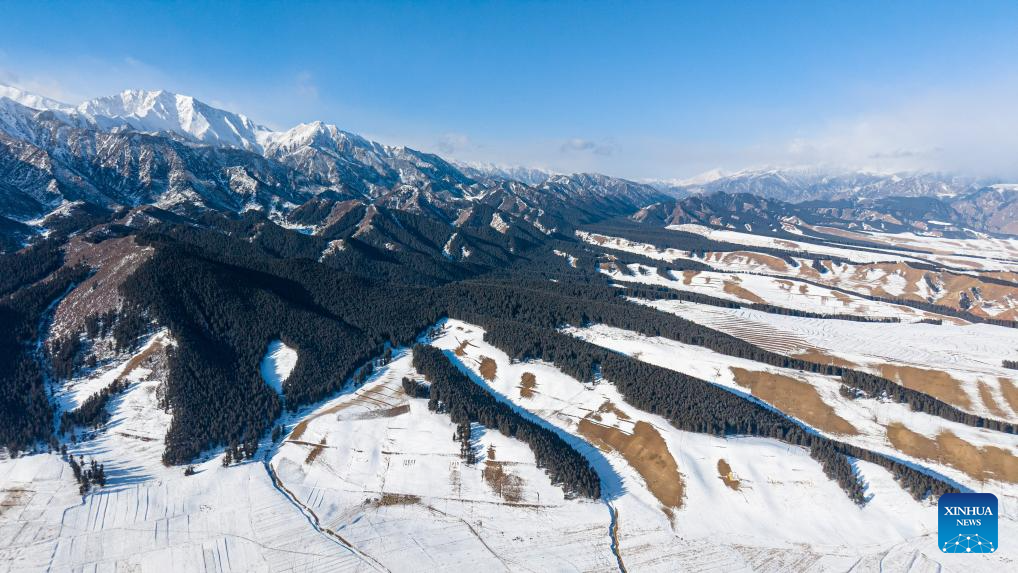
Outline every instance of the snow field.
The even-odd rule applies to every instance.
[[[150,378],[138,367],[138,380],[111,401],[111,420],[95,438],[69,445],[70,454],[105,464],[108,484],[81,497],[69,465],[54,454],[38,454],[0,461],[0,497],[23,489],[0,514],[0,571],[194,571],[348,571],[361,567],[362,562],[334,541],[315,531],[296,507],[274,487],[263,465],[254,460],[224,469],[217,455],[195,464],[196,475],[184,476],[182,467],[164,467],[161,462],[164,437],[172,415],[159,408],[159,377]],[[101,387],[99,382],[90,379],[77,385],[84,388]],[[134,357],[110,370],[122,370]],[[97,375],[109,379],[109,371]]]
[[[145,378],[151,374],[150,370],[139,366],[130,359],[126,359],[100,368],[83,377],[70,380],[55,390],[54,400],[62,412],[75,409],[93,394],[98,392],[123,376],[131,382],[136,382]],[[167,331],[163,330],[151,336],[132,357],[146,355],[162,346],[173,345],[174,342]]]
[[[579,232],[579,237],[589,243],[669,262],[684,259],[702,262],[719,272],[731,275],[738,273],[765,275],[791,280],[799,278],[821,283],[862,294],[884,298],[904,298],[917,302],[932,302],[952,307],[958,306],[962,294],[969,298],[970,311],[990,317],[1011,319],[1018,310],[1018,298],[1007,286],[981,281],[976,270],[964,270],[946,274],[930,274],[924,270],[906,265],[907,261],[872,262],[864,264],[836,264],[826,260],[823,264],[826,272],[821,273],[812,267],[815,260],[793,257],[794,265],[774,256],[753,252],[749,246],[746,251],[722,252],[707,252],[703,258],[694,257],[691,252],[672,249],[660,249],[650,244],[630,241],[622,238]],[[891,308],[908,309],[899,311],[915,316],[941,318],[936,314],[891,304]],[[831,296],[840,299],[857,298],[832,291]],[[1012,273],[1002,273],[1004,279],[1015,280]],[[943,317],[945,321],[960,322],[957,318]],[[815,291],[823,287],[806,286]],[[875,308],[880,303],[867,302]]]
[[[940,318],[940,316],[905,306],[869,300],[792,279],[741,273],[726,273],[706,271],[670,271],[670,278],[662,277],[655,268],[633,263],[627,266],[631,273],[627,275],[615,270],[600,270],[620,283],[637,283],[668,287],[676,290],[694,292],[742,303],[762,303],[820,314],[838,314],[877,318],[897,318],[903,321],[915,321],[925,318]]]
[[[835,257],[862,263],[893,261],[916,261],[917,258],[899,254],[866,251],[849,248],[842,248],[816,244],[810,242],[789,240],[725,229],[715,229],[696,224],[679,224],[666,227],[668,229],[697,234],[714,241],[725,242],[743,245],[750,247],[762,247],[790,251],[800,251],[828,257]]]
[[[427,400],[408,398],[400,388],[403,376],[422,379],[412,368],[410,351],[402,349],[391,363],[379,369],[358,392],[336,398],[315,411],[296,439],[291,433],[270,461],[284,486],[321,519],[322,527],[334,531],[358,550],[391,571],[452,570],[616,570],[608,533],[609,511],[602,502],[566,498],[561,488],[552,484],[544,471],[537,467],[528,445],[476,424],[471,435],[480,461],[471,467],[460,458],[460,444],[452,439],[455,429],[448,416],[428,411]],[[495,459],[518,487],[503,496],[484,476],[488,451],[493,448]],[[309,453],[324,443],[310,464]]]
[[[654,301],[632,298],[631,300],[741,338],[762,348],[787,355],[794,355],[816,348],[827,354],[856,364],[860,369],[879,374],[879,366],[885,364],[899,364],[945,372],[960,383],[960,388],[973,404],[967,410],[985,417],[1014,420],[1018,415],[1002,393],[1002,384],[1018,384],[1016,372],[1002,367],[1001,358],[1012,355],[1018,347],[1018,329],[981,324],[870,323],[797,317],[771,314],[749,309],[728,309],[684,301],[660,300]],[[980,384],[989,390],[992,404],[998,411],[989,408],[980,392]]]
[[[797,567],[804,555],[811,555],[810,569],[848,569],[856,560],[882,553],[891,562],[928,564],[922,552],[934,553],[936,561],[944,562],[936,550],[936,509],[913,501],[881,467],[858,462],[870,484],[871,502],[864,508],[855,507],[803,449],[765,438],[719,438],[679,431],[664,420],[628,406],[611,384],[585,385],[540,362],[512,363],[505,354],[484,342],[481,328],[450,319],[443,334],[431,342],[474,373],[478,381],[481,356],[493,359],[497,366],[495,378],[485,384],[514,404],[574,434],[578,421],[608,402],[628,416],[603,417],[602,422],[626,431],[639,420],[650,424],[664,437],[671,455],[675,457],[685,486],[684,504],[669,517],[625,458],[609,450],[603,453],[622,479],[623,493],[611,503],[618,509],[621,555],[630,571],[657,566],[672,569],[685,567],[700,568],[710,561],[723,570],[772,568],[777,570]],[[735,492],[718,477],[718,459],[725,459],[744,486]],[[532,398],[520,398],[519,381],[524,372],[534,373],[537,383]],[[468,339],[460,357],[454,353]],[[647,543],[646,538],[671,539]]]
[[[260,364],[260,373],[264,381],[275,391],[279,394],[283,393],[283,384],[296,365],[298,358],[297,351],[280,340],[272,340]]]
[[[1018,451],[1018,436],[969,426],[911,410],[907,405],[874,399],[847,399],[838,392],[841,383],[837,378],[770,366],[749,360],[727,356],[707,349],[657,337],[647,337],[637,333],[602,325],[594,325],[583,329],[566,329],[567,333],[600,346],[626,354],[645,362],[670,369],[720,385],[740,394],[751,394],[749,389],[737,383],[733,368],[773,373],[807,383],[814,388],[823,402],[833,408],[835,414],[850,423],[859,433],[855,435],[845,435],[812,425],[813,430],[839,440],[930,468],[952,480],[976,491],[1000,492],[1018,501],[1018,485],[996,481],[979,481],[953,467],[934,461],[912,458],[895,449],[887,439],[886,427],[896,422],[904,425],[911,430],[933,438],[943,431],[948,431],[977,447],[994,446],[1013,452]],[[811,425],[800,415],[792,415],[807,425]]]
[[[360,387],[280,420],[292,431],[277,448],[264,442],[258,459],[223,468],[215,451],[195,463],[195,476],[160,463],[164,436],[172,415],[159,408],[160,374],[139,366],[130,369],[131,387],[111,401],[112,421],[98,434],[70,447],[73,454],[105,463],[109,484],[81,498],[67,463],[47,453],[0,461],[0,571],[73,570],[215,571],[618,570],[609,529],[614,511],[620,558],[630,571],[714,568],[718,570],[845,570],[852,567],[923,571],[940,567],[997,570],[1015,557],[1005,546],[999,554],[974,562],[936,552],[936,508],[913,501],[881,467],[857,461],[856,466],[868,483],[869,504],[854,506],[804,449],[763,438],[722,438],[678,431],[662,419],[628,406],[610,383],[583,384],[544,362],[515,363],[483,340],[483,329],[449,319],[428,339],[474,379],[518,410],[556,429],[593,462],[604,482],[607,502],[568,498],[536,464],[527,445],[475,424],[471,439],[481,461],[472,467],[463,463],[448,415],[428,411],[426,400],[407,398],[399,385],[404,376],[418,378],[405,348]],[[677,466],[683,494],[680,507],[665,507],[627,454],[600,442],[595,448],[579,429],[581,419],[629,436],[643,423],[659,435]],[[822,376],[804,376],[861,434],[856,439],[868,446],[872,429],[897,416],[917,432],[930,433],[940,421],[874,401],[841,404],[835,385]],[[598,334],[649,361],[656,357],[694,368],[707,379],[730,366],[690,350],[592,326],[583,336]],[[134,356],[75,384],[64,398],[72,405],[124,373],[131,361],[157,345],[154,337]],[[1017,506],[1013,486],[982,484],[1000,488],[1002,538],[1014,537]],[[487,452],[492,448],[504,482],[486,476]],[[276,346],[266,359],[275,373],[288,354]],[[979,444],[982,430],[950,426],[961,437]],[[718,471],[721,459],[729,466],[739,489],[728,486]],[[480,376],[481,358],[490,358],[496,366],[491,381]],[[533,374],[533,384],[523,389],[523,373]],[[820,324],[859,325],[842,321],[814,321]],[[173,344],[164,333],[160,343]]]

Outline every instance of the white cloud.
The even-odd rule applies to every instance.
[[[439,136],[433,147],[440,153],[450,155],[454,155],[475,150],[477,147],[468,135],[460,133],[446,133]]]
[[[887,109],[827,122],[813,134],[800,136],[775,147],[772,158],[776,162],[800,164],[824,164],[883,171],[914,170],[948,171],[987,176],[1018,176],[1018,104],[1018,83],[1002,82],[992,86],[974,86],[949,92],[930,93],[910,98]],[[769,154],[758,146],[757,152],[764,156]]]
[[[603,156],[610,156],[616,151],[617,145],[612,141],[600,143],[595,141],[581,138],[572,138],[567,140],[560,145],[560,153],[591,153]]]

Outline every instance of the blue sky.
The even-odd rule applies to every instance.
[[[277,128],[319,118],[387,143],[405,144],[464,160],[540,166],[562,171],[593,170],[637,179],[685,177],[716,167],[727,170],[766,165],[825,165],[875,169],[933,169],[1011,176],[1018,170],[1018,2],[526,2],[182,3],[112,2],[68,3],[3,1],[0,22],[0,81],[72,102],[129,88],[166,89],[192,95]]]

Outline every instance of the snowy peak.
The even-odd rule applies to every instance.
[[[37,110],[49,110],[68,111],[74,108],[64,103],[11,86],[0,84],[0,98],[7,98],[23,106]]]
[[[353,148],[363,148],[377,153],[385,151],[385,147],[381,145],[340,129],[334,125],[325,123],[320,120],[308,123],[302,123],[284,132],[266,132],[261,138],[266,155],[271,156],[285,155],[305,147],[313,147],[321,150],[340,151],[347,151]]]
[[[508,166],[491,163],[474,162],[470,163],[453,161],[454,165],[467,175],[475,179],[502,179],[516,181],[535,186],[540,185],[556,174],[544,169],[519,166]]]
[[[165,91],[126,90],[120,94],[93,99],[78,106],[73,113],[104,129],[114,129],[125,126],[140,132],[174,133],[199,143],[257,151],[261,151],[260,137],[269,132],[268,128],[256,124],[245,116],[214,108],[190,96],[176,94]]]
[[[979,182],[973,179],[946,174],[921,172],[909,173],[878,173],[863,171],[830,170],[814,167],[794,167],[790,168],[771,168],[743,170],[728,174],[717,171],[706,173],[686,181],[657,182],[654,186],[682,195],[686,194],[723,192],[731,194],[747,193],[769,198],[793,202],[816,200],[833,200],[863,198],[906,197],[948,197],[964,194],[980,187]]]
[[[665,190],[676,188],[682,188],[707,184],[723,178],[728,175],[720,169],[713,169],[686,179],[654,179],[644,181],[648,184],[660,189]]]
[[[39,110],[25,105],[16,100],[4,96],[0,96],[0,133],[4,133],[18,139],[28,139],[30,138],[35,126],[33,119]]]

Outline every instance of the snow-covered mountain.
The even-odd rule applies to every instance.
[[[13,221],[38,221],[65,204],[77,202],[100,207],[153,205],[178,212],[206,209],[233,212],[255,209],[282,217],[313,198],[324,196],[331,201],[353,200],[384,203],[388,207],[450,219],[469,204],[478,200],[549,232],[574,220],[586,220],[594,214],[627,214],[670,195],[750,194],[787,203],[872,201],[892,197],[922,197],[949,203],[926,211],[955,213],[949,219],[963,226],[1013,233],[1013,226],[992,213],[1010,213],[1011,193],[984,193],[980,199],[965,199],[985,186],[972,178],[930,173],[881,174],[805,168],[748,170],[730,173],[714,170],[690,179],[639,183],[597,174],[555,174],[545,170],[487,164],[462,164],[406,147],[381,144],[317,120],[282,131],[267,128],[240,114],[218,109],[190,96],[163,91],[126,91],[73,106],[16,88],[0,85],[0,216]]]
[[[906,197],[951,197],[976,190],[986,183],[973,178],[947,174],[919,172],[882,174],[864,171],[833,170],[811,167],[771,168],[744,170],[731,173],[714,170],[686,180],[667,180],[650,182],[657,188],[677,194],[745,193],[792,202],[865,198],[869,199],[895,196]]]
[[[302,124],[285,131],[275,131],[256,123],[244,115],[218,109],[190,96],[163,91],[128,90],[116,95],[92,99],[74,107],[12,87],[4,87],[0,94],[26,107],[54,112],[41,119],[60,122],[68,126],[111,133],[137,132],[170,137],[184,142],[207,145],[215,148],[245,150],[285,164],[313,179],[353,193],[373,195],[396,184],[420,184],[431,182],[450,188],[473,183],[472,179],[441,158],[404,147],[379,144],[320,121]],[[21,109],[18,114],[6,109],[0,128],[13,137],[37,141],[25,128],[26,118],[33,115]]]
[[[475,163],[453,162],[461,171],[476,179],[490,178],[515,180],[530,185],[540,185],[557,173],[544,169],[521,166],[509,166],[490,163]]]
[[[73,110],[73,106],[66,104],[44,96],[39,95],[11,86],[0,84],[0,98],[7,98],[24,106],[39,110],[52,110],[69,111]]]
[[[584,174],[551,177],[543,173],[482,173],[460,167],[436,155],[401,146],[384,145],[319,121],[302,124],[285,131],[273,131],[241,115],[214,108],[192,97],[161,91],[126,91],[118,95],[94,99],[73,107],[11,88],[18,100],[0,97],[0,249],[15,248],[46,229],[49,216],[68,204],[82,205],[86,212],[150,205],[181,214],[194,214],[206,210],[233,213],[257,210],[283,222],[301,206],[311,204],[311,212],[349,201],[415,213],[447,225],[483,201],[488,222],[497,220],[545,235],[598,217],[624,215],[665,196],[652,187],[602,175]],[[503,213],[495,218],[490,209]]]
[[[260,152],[262,148],[261,139],[272,133],[268,128],[256,124],[245,116],[212,107],[190,96],[176,94],[162,90],[154,91],[127,90],[117,95],[102,97],[84,102],[69,113],[72,117],[88,122],[104,130],[114,130],[126,127],[140,132],[157,133],[167,132],[177,134],[195,142],[218,146],[232,147]]]
[[[320,121],[299,125],[287,131],[266,133],[262,137],[264,157],[279,161],[311,177],[321,177],[336,188],[366,196],[377,196],[380,192],[401,184],[431,187],[461,195],[461,189],[474,183],[473,179],[464,174],[453,165],[436,155],[422,152],[401,146],[390,146],[371,141]]]

